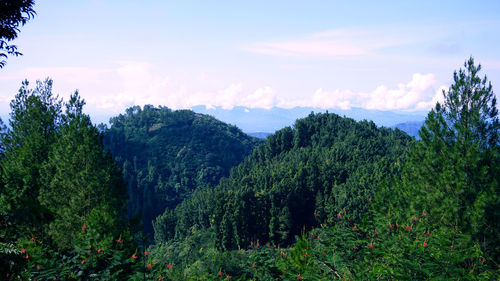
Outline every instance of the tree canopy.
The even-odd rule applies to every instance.
[[[166,107],[155,107],[147,105],[142,108],[138,106],[127,109],[125,113],[110,119],[111,128],[104,130],[104,143],[122,169],[124,178],[128,184],[129,203],[128,210],[130,216],[141,214],[144,227],[146,233],[152,233],[152,221],[166,209],[173,209],[196,189],[203,188],[216,185],[221,177],[228,176],[231,168],[241,162],[253,149],[261,141],[247,135],[236,127],[223,123],[208,115],[198,114],[188,110],[181,110],[173,111]]]
[[[338,117],[319,114],[297,121],[294,128],[286,128],[271,136],[215,188],[197,191],[192,197],[180,204],[174,212],[165,212],[155,223],[158,244],[155,249],[157,263],[166,258],[188,266],[190,275],[200,279],[235,274],[239,280],[446,280],[454,279],[475,280],[494,280],[498,278],[500,221],[500,159],[499,126],[495,95],[486,77],[478,76],[482,67],[469,58],[463,68],[454,73],[454,83],[444,93],[444,102],[437,104],[429,113],[420,133],[421,140],[410,142],[395,135],[384,139],[384,130],[370,130],[369,123],[351,123]],[[286,247],[286,238],[295,234],[295,242]]]
[[[399,130],[379,128],[372,122],[365,121],[361,122],[327,113],[328,114],[311,114],[306,118],[297,120],[293,128],[287,127],[268,137],[265,143],[257,147],[249,158],[233,169],[229,178],[223,178],[218,186],[214,188],[195,192],[192,197],[182,202],[173,214],[167,212],[155,221],[155,236],[158,242],[165,241],[174,237],[181,238],[191,234],[193,229],[214,229],[218,246],[225,249],[245,247],[258,240],[262,243],[271,242],[277,245],[289,245],[303,228],[309,229],[325,222],[336,220],[338,216],[349,217],[352,223],[359,221],[367,210],[367,203],[373,196],[378,184],[389,175],[398,169],[399,162],[404,156],[411,138]]]
[[[34,0],[2,0],[0,3],[0,69],[5,66],[8,55],[18,56],[23,54],[17,50],[17,46],[10,44],[10,41],[16,39],[20,31],[19,27],[27,23],[31,19],[33,18],[36,13],[33,8]]]
[[[482,250],[487,252],[498,262],[500,255],[499,239],[500,203],[500,148],[499,144],[500,130],[496,100],[491,84],[486,77],[479,77],[480,65],[475,65],[472,57],[464,63],[464,68],[453,74],[454,82],[447,91],[443,91],[444,99],[443,104],[439,103],[431,110],[420,132],[421,141],[417,142],[413,148],[401,176],[383,192],[377,205],[385,214],[391,213],[402,219],[424,212],[436,223],[457,229],[471,236],[472,241],[480,242]]]
[[[23,82],[21,88],[11,103],[10,126],[1,133],[0,138],[3,148],[0,161],[0,271],[2,278],[16,267],[30,262],[28,254],[24,260],[18,257],[24,252],[8,250],[14,242],[29,248],[32,254],[41,251],[40,247],[44,247],[44,251],[40,258],[48,263],[47,256],[60,254],[59,261],[75,255],[75,249],[87,248],[89,243],[108,249],[113,248],[115,239],[132,242],[131,224],[125,219],[126,186],[121,176],[121,172],[115,164],[110,155],[105,153],[100,133],[82,109],[85,103],[76,91],[67,103],[52,93],[52,80],[47,79],[43,82],[37,81],[35,88],[30,88],[27,81]],[[27,241],[32,242],[28,245],[23,245]],[[76,255],[83,254],[77,251]]]

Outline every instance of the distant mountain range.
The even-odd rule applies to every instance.
[[[425,121],[409,121],[411,122],[407,122],[396,124],[397,125],[390,127],[393,128],[397,128],[405,132],[409,135],[419,139],[419,137],[418,133],[424,122]],[[265,132],[249,132],[248,135],[258,138],[264,139],[268,136],[272,134],[273,133]]]
[[[357,120],[370,120],[374,122],[379,126],[394,128],[398,128],[410,135],[418,138],[418,132],[423,123],[428,112],[424,111],[404,112],[406,111],[391,111],[369,110],[358,108],[353,108],[349,110],[331,109],[326,110],[317,108],[307,107],[297,107],[289,109],[275,107],[270,109],[255,108],[237,107],[230,109],[224,109],[220,107],[211,108],[207,109],[205,105],[191,107],[194,112],[211,115],[217,119],[236,126],[246,133],[254,137],[260,138],[264,138],[278,130],[294,124],[295,120],[306,117],[312,112],[318,113],[326,111]],[[108,124],[109,116],[94,115],[92,120],[97,123],[103,122]],[[4,122],[8,127],[8,121],[9,115],[1,116]]]
[[[406,122],[397,124],[394,126],[392,127],[397,128],[407,133],[407,134],[416,138],[419,139],[419,137],[418,133],[420,129],[424,123],[424,121],[409,121],[411,122]]]
[[[307,117],[312,112],[328,112],[355,119],[356,121],[365,120],[372,120],[379,126],[398,128],[413,136],[417,136],[420,128],[427,114],[426,111],[405,112],[403,111],[390,111],[368,110],[360,108],[353,108],[349,110],[331,109],[326,110],[317,108],[307,107],[297,107],[289,109],[279,108],[275,107],[270,109],[255,108],[237,107],[230,109],[224,109],[220,107],[210,108],[201,105],[192,107],[193,112],[207,114],[213,116],[221,121],[235,125],[247,133],[255,137],[264,138],[268,135],[284,127],[293,125],[296,119]]]
[[[272,134],[273,133],[265,132],[248,132],[250,133],[246,133],[249,135],[256,138],[264,139],[268,136]]]

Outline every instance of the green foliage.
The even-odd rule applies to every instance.
[[[19,26],[25,24],[36,14],[33,8],[34,0],[3,0],[0,4],[0,68],[5,67],[7,56],[12,55],[16,56],[23,55],[17,50],[17,46],[13,45],[9,45],[9,41],[16,39],[19,32]]]
[[[60,134],[57,140],[53,145],[49,158],[44,164],[42,171],[43,184],[39,196],[40,203],[53,214],[54,219],[50,222],[48,232],[55,244],[63,248],[71,247],[71,241],[75,233],[79,231],[81,226],[85,224],[89,215],[96,210],[99,210],[100,217],[109,219],[102,227],[102,232],[116,235],[125,227],[123,207],[125,202],[125,185],[121,177],[121,172],[117,168],[109,155],[104,155],[99,133],[96,127],[92,125],[89,116],[83,114],[82,110],[84,103],[76,92],[66,106],[66,113],[62,116],[63,122],[59,127]]]
[[[179,240],[186,241],[207,232],[214,232],[215,248],[204,252],[224,254],[239,253],[245,257],[232,271],[232,278],[239,280],[491,280],[498,278],[499,211],[499,127],[495,98],[486,78],[478,78],[477,74],[480,69],[471,59],[465,63],[466,69],[454,74],[455,82],[445,94],[445,105],[438,104],[430,113],[420,133],[421,139],[412,145],[408,158],[399,156],[409,142],[397,138],[383,141],[369,137],[385,135],[354,126],[349,126],[356,134],[351,137],[347,131],[329,129],[323,135],[319,129],[342,123],[331,122],[328,115],[313,115],[297,122],[294,129],[286,128],[272,136],[249,157],[215,188],[195,193],[167,217],[176,230],[175,237],[166,244],[173,245]],[[271,243],[285,245],[283,237],[291,239],[301,226],[310,227],[321,226],[302,236],[288,248],[258,247],[256,243]],[[206,258],[198,254],[195,263],[187,260],[184,264],[188,268]],[[203,278],[216,281],[209,267],[203,267],[207,273]],[[254,245],[245,250],[230,250],[249,244]],[[183,279],[201,280],[188,274]],[[198,245],[194,240],[189,249],[196,249]],[[321,185],[324,181],[331,185],[325,188]],[[304,210],[310,217],[300,217]],[[253,263],[248,273],[248,259]],[[314,218],[314,223],[308,223],[308,218]],[[158,248],[159,255],[166,249]],[[346,146],[339,140],[348,141]]]
[[[195,240],[188,243],[170,242],[159,248],[154,249],[155,260],[159,261],[166,260],[175,265],[175,271],[184,268],[183,272],[177,272],[176,280],[220,280],[230,276],[232,280],[410,280],[490,280],[495,278],[495,272],[489,269],[479,245],[470,242],[471,236],[445,225],[435,226],[427,215],[420,215],[401,224],[394,223],[390,218],[377,219],[375,223],[348,227],[338,222],[304,233],[288,248],[279,248],[256,244],[245,250],[219,251],[212,247],[193,251],[197,246]],[[192,249],[185,263],[175,258],[180,252],[185,251],[185,247]]]
[[[107,132],[110,144],[120,153],[115,156],[125,168],[124,175],[135,181],[128,188],[152,188],[157,193],[141,190],[142,208],[154,202],[156,195],[162,194],[168,208],[188,197],[174,209],[166,209],[154,222],[156,244],[146,249],[147,236],[143,238],[141,251],[137,249],[129,223],[124,218],[124,184],[109,155],[105,154],[100,139],[101,135],[82,111],[84,103],[76,93],[66,105],[66,113],[61,113],[62,103],[51,95],[51,82],[40,83],[35,90],[28,90],[26,81],[12,104],[11,129],[0,126],[1,163],[0,198],[0,277],[9,280],[497,280],[499,275],[500,167],[500,129],[495,97],[486,79],[478,77],[479,68],[471,58],[454,77],[455,82],[444,95],[445,101],[431,111],[420,132],[421,141],[414,141],[405,134],[376,126],[370,122],[358,122],[332,114],[313,114],[272,135],[215,187],[219,175],[211,179],[208,167],[224,167],[212,157],[201,159],[196,146],[198,131],[184,135],[195,123],[216,124],[210,118],[187,111],[172,112],[165,108],[128,109],[129,116],[119,116]],[[223,129],[237,137],[238,132],[222,124]],[[194,164],[208,169],[196,169],[184,157],[186,153]],[[151,153],[139,157],[135,148]],[[233,160],[231,152],[218,158]],[[161,177],[173,171],[178,172],[175,177]],[[191,138],[189,145],[176,143]],[[169,159],[169,165],[160,161],[162,157]],[[164,163],[168,170],[156,165]]]
[[[454,73],[454,83],[447,92],[443,92],[445,100],[443,105],[439,104],[430,112],[420,132],[421,141],[416,143],[411,152],[400,179],[396,179],[393,184],[389,185],[382,190],[375,205],[381,215],[393,214],[400,220],[406,219],[412,214],[427,212],[432,222],[437,225],[445,224],[471,237],[472,241],[481,245],[481,249],[491,260],[487,261],[492,265],[500,263],[500,227],[499,222],[500,190],[498,186],[500,179],[500,148],[499,144],[500,130],[496,100],[490,83],[484,78],[479,78],[480,65],[475,66],[472,58],[464,64],[465,68]]]
[[[13,271],[8,271],[2,276],[9,276],[8,280],[27,280],[31,279],[42,280],[126,280],[134,271],[139,271],[140,267],[130,256],[132,252],[129,247],[124,246],[131,241],[124,241],[120,239],[108,241],[96,240],[93,234],[97,233],[90,227],[84,228],[74,241],[75,245],[74,248],[68,251],[56,251],[45,243],[36,237],[24,241],[20,240],[17,244],[19,248],[16,249],[22,259],[22,262],[15,261],[22,266]]]
[[[297,121],[294,129],[287,127],[268,137],[265,143],[256,148],[250,157],[232,170],[229,178],[223,179],[217,187],[193,193],[193,196],[178,206],[175,211],[176,221],[172,221],[172,215],[167,216],[169,225],[175,226],[175,237],[179,239],[192,233],[192,229],[205,230],[213,227],[216,237],[216,245],[223,249],[234,249],[240,247],[246,247],[253,241],[270,242],[276,245],[288,246],[304,227],[310,229],[326,221],[330,221],[341,215],[349,218],[348,224],[359,221],[368,209],[367,201],[374,195],[377,185],[389,175],[398,170],[399,162],[404,156],[411,138],[399,131],[376,127],[372,122],[359,122],[333,114],[312,114],[308,117]],[[158,227],[163,222],[158,219],[154,226]],[[163,239],[173,238],[171,234]]]
[[[167,209],[172,210],[195,190],[217,184],[220,178],[229,174],[229,170],[244,159],[252,150],[259,140],[248,136],[234,126],[228,125],[209,116],[195,113],[189,110],[172,111],[165,107],[156,108],[147,104],[144,108],[137,106],[127,109],[126,113],[110,119],[111,127],[105,130],[104,137],[104,144],[122,168],[124,177],[128,184],[128,193],[130,197],[128,208],[129,215],[135,215],[141,213],[145,233],[152,233],[152,221]],[[167,233],[154,234],[158,237],[172,235]]]
[[[48,79],[44,82],[37,82],[36,89],[29,89],[27,81],[23,83],[19,92],[11,103],[12,110],[9,129],[1,133],[1,142],[4,150],[1,159],[0,222],[2,226],[0,230],[0,259],[4,261],[0,270],[2,276],[18,274],[24,279],[35,277],[39,279],[53,279],[53,271],[62,272],[70,271],[75,272],[73,268],[60,267],[57,261],[71,259],[68,263],[73,264],[76,257],[82,255],[82,239],[90,239],[100,247],[108,249],[115,240],[127,241],[127,250],[134,246],[130,224],[125,218],[124,206],[125,202],[125,185],[121,177],[121,173],[109,155],[105,155],[99,132],[91,122],[89,117],[81,112],[84,104],[76,92],[66,105],[66,112],[62,114],[62,101],[52,94],[52,81]],[[19,252],[11,251],[12,245],[20,245],[27,250],[26,240],[30,240],[31,246],[29,253],[35,258],[37,263],[32,263],[32,258],[25,258],[24,263],[19,260]],[[66,278],[75,280],[94,274],[82,272]],[[118,273],[115,269],[109,269],[111,276]],[[107,280],[116,280],[113,276]],[[113,262],[118,265],[122,262]]]
[[[4,186],[0,192],[0,214],[2,226],[0,230],[0,237],[11,241],[20,236],[27,234],[39,228],[50,219],[50,213],[40,205],[38,199],[40,188],[43,184],[41,177],[41,169],[45,161],[47,161],[53,144],[57,138],[62,106],[61,101],[52,94],[52,81],[48,79],[43,83],[38,80],[35,89],[28,89],[28,81],[24,81],[18,93],[11,103],[12,112],[10,114],[9,127],[1,136],[1,143],[5,150],[1,162],[1,180]]]
[[[369,280],[399,280],[403,279],[420,280],[479,279],[483,278],[487,279],[493,276],[486,268],[482,252],[477,244],[471,244],[469,236],[445,225],[439,226],[433,225],[427,216],[420,216],[399,225],[389,218],[377,220],[375,224],[369,224],[350,228],[337,224],[332,227],[325,227],[310,233],[311,252],[309,256],[313,259],[312,264],[311,274],[321,273],[328,276],[327,280],[340,279]],[[304,271],[302,276],[309,274]]]

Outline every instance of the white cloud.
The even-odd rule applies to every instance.
[[[14,75],[8,77],[4,76],[2,80],[11,84],[17,84],[26,78],[32,82],[48,76],[54,80],[54,93],[60,93],[63,98],[67,99],[77,86],[81,95],[86,101],[88,107],[113,114],[121,113],[128,107],[135,105],[143,105],[147,104],[167,106],[174,109],[189,108],[196,105],[204,105],[208,108],[219,106],[225,109],[231,109],[236,106],[245,106],[249,108],[271,108],[279,103],[276,91],[270,87],[266,86],[253,91],[244,90],[242,83],[233,83],[221,89],[208,89],[201,91],[196,90],[181,81],[159,72],[152,64],[138,61],[122,61],[117,63],[115,67],[104,69],[84,67],[68,67],[26,68]],[[12,90],[5,90],[0,85],[0,102],[7,103],[13,98]]]
[[[348,90],[336,90],[333,92],[327,92],[320,88],[313,95],[312,102],[312,106],[325,109],[332,108],[338,108],[346,110],[350,109],[353,101],[356,97],[352,91]]]
[[[252,108],[258,108],[271,109],[272,107],[276,106],[281,102],[277,95],[275,90],[267,86],[262,88],[257,89],[254,93],[248,95],[243,99],[241,103],[238,103],[238,105],[245,106]]]
[[[88,89],[89,91],[82,91],[82,94],[89,104],[98,108],[110,110],[114,112],[121,112],[126,108],[133,105],[142,105],[147,104],[160,105],[171,104],[176,107],[182,107],[182,100],[185,96],[185,89],[171,82],[168,76],[157,74],[151,64],[143,62],[127,61],[118,62],[118,67],[113,69],[109,77],[110,83],[114,86],[106,92],[101,89]]]
[[[220,106],[224,109],[231,109],[237,104],[241,97],[242,91],[242,85],[240,84],[233,84],[228,87],[222,90],[219,90],[215,96],[216,105]]]
[[[221,107],[224,109],[231,109],[237,106],[241,106],[249,108],[261,108],[270,109],[281,104],[283,100],[279,97],[274,89],[268,86],[257,89],[253,92],[249,92],[244,89],[241,83],[234,83],[223,89],[211,92],[196,92],[185,96],[184,99],[183,107],[190,107],[198,105],[205,105],[207,109],[215,109],[215,105]]]
[[[374,92],[365,95],[366,99],[364,103],[362,103],[363,107],[368,109],[389,110],[408,110],[417,109],[418,103],[422,107],[426,104],[430,103],[435,96],[435,91],[432,89],[436,82],[433,74],[428,74],[424,75],[417,73],[413,75],[413,76],[411,81],[406,84],[399,84],[396,89],[390,89],[385,86],[379,86]]]
[[[12,77],[3,77],[2,81],[6,83],[18,83],[26,77],[31,81],[49,76],[54,79],[54,93],[61,93],[62,97],[67,98],[75,89],[75,84],[79,89],[80,93],[87,102],[88,108],[113,115],[123,112],[128,106],[149,104],[167,106],[173,109],[190,108],[197,105],[204,105],[209,108],[221,107],[225,109],[231,109],[236,106],[241,106],[248,109],[255,108],[269,109],[273,107],[291,108],[297,106],[305,106],[325,109],[336,108],[347,110],[354,107],[381,110],[426,110],[431,108],[437,101],[442,99],[442,87],[436,87],[436,80],[433,74],[414,74],[409,82],[397,84],[394,88],[383,84],[368,92],[358,92],[348,89],[335,89],[331,90],[320,88],[313,92],[293,98],[269,86],[260,87],[254,90],[246,88],[242,83],[233,83],[218,89],[214,87],[203,90],[197,90],[172,76],[162,73],[155,69],[154,65],[145,62],[129,61],[121,61],[113,67],[102,69],[96,69],[85,67],[79,67],[27,68]],[[0,85],[0,103],[7,103],[12,99],[13,95],[7,95]]]
[[[442,101],[442,89],[446,88],[442,86],[436,92],[434,88],[436,81],[433,74],[424,74],[415,73],[411,81],[405,84],[401,83],[394,88],[390,88],[384,85],[380,85],[370,92],[354,92],[348,89],[344,90],[337,89],[333,91],[326,91],[321,88],[315,91],[311,99],[296,102],[297,105],[318,107],[323,109],[336,108],[347,110],[353,107],[357,107],[374,110],[426,110],[431,108],[438,101]]]
[[[443,91],[447,91],[449,87],[444,86],[440,86],[439,89],[435,91],[434,95],[430,101],[421,101],[416,104],[415,109],[420,110],[428,110],[436,105],[437,102],[440,102],[442,105],[444,101]]]
[[[87,106],[113,114],[119,113],[129,106],[146,104],[161,105],[172,104],[172,107],[177,108],[184,106],[184,100],[187,91],[180,85],[172,82],[168,76],[157,73],[152,65],[144,62],[128,61],[117,62],[114,67],[106,68],[74,67],[28,67],[4,79],[4,84],[10,84],[15,86],[6,87],[0,86],[0,101],[12,98],[12,91],[6,88],[19,87],[20,81],[27,79],[32,83],[37,80],[42,80],[46,77],[52,78],[54,82],[54,92],[67,100],[70,93],[78,89],[82,97],[87,101]]]

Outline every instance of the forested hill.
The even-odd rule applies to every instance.
[[[129,203],[128,208],[129,216],[141,212],[146,233],[152,230],[151,221],[158,215],[164,212],[165,208],[173,208],[190,194],[194,189],[216,185],[221,177],[229,175],[229,170],[243,160],[254,148],[261,141],[247,135],[235,126],[228,125],[209,116],[195,113],[189,110],[181,110],[173,111],[166,107],[155,107],[146,105],[142,108],[138,106],[127,109],[125,113],[111,119],[109,129],[104,130],[104,144],[122,169],[124,178],[128,184]]]
[[[300,233],[303,228],[309,229],[317,226],[321,223],[334,220],[339,216],[345,216],[354,221],[358,221],[367,210],[368,202],[373,195],[378,184],[389,175],[393,175],[398,168],[400,159],[404,156],[412,139],[402,131],[378,127],[372,122],[365,121],[359,122],[333,114],[311,114],[306,118],[297,120],[293,128],[287,127],[268,137],[265,143],[257,147],[249,158],[232,170],[230,177],[222,179],[220,184],[216,188],[199,190],[189,199],[180,204],[174,212],[167,212],[156,219],[155,226],[155,237],[159,243],[175,238],[182,238],[192,233],[192,229],[215,231],[217,246],[226,249],[249,246],[252,241],[271,242],[277,245],[286,245],[294,241],[294,236]]]
[[[303,280],[498,280],[500,259],[500,127],[496,98],[489,82],[477,74],[481,69],[471,57],[453,77],[454,82],[444,94],[444,101],[431,110],[419,132],[420,139],[414,139],[397,129],[380,128],[370,121],[359,122],[328,113],[312,114],[260,141],[245,135],[237,128],[188,110],[174,111],[164,107],[134,107],[111,120],[111,127],[98,129],[83,112],[84,101],[76,91],[66,103],[52,93],[52,80],[38,81],[33,88],[25,80],[12,102],[8,129],[0,125],[0,280]],[[134,221],[128,219],[125,212],[127,187],[130,195],[129,213],[144,212],[147,224],[154,218],[155,245],[147,245]],[[122,172],[106,150],[113,152]]]

